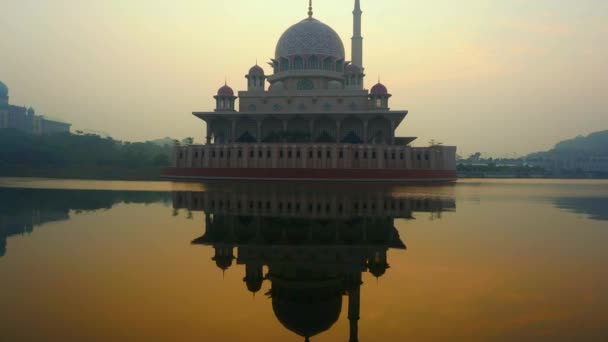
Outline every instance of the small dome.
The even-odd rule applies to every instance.
[[[278,81],[274,83],[273,83],[270,88],[269,91],[272,92],[279,92],[285,90],[285,87],[283,82],[282,81]]]
[[[338,81],[333,80],[328,82],[328,89],[331,90],[338,90],[342,89],[342,84]]]
[[[232,97],[234,96],[234,92],[232,88],[226,85],[225,85],[218,89],[217,96]]]
[[[379,83],[372,87],[371,92],[372,95],[388,95],[388,91],[386,87],[383,84]]]
[[[8,95],[9,90],[7,86],[1,81],[0,82],[0,97],[7,97]]]
[[[313,18],[307,18],[292,26],[283,33],[276,47],[275,57],[278,61],[281,58],[287,58],[291,56],[309,56],[316,55],[333,57],[337,60],[344,60],[345,56],[345,51],[343,43],[338,34],[329,26]]]
[[[356,65],[352,64],[350,64],[346,66],[345,70],[345,74],[361,74],[362,72],[361,68]]]
[[[263,76],[265,75],[264,71],[260,66],[256,64],[256,65],[252,67],[249,71],[249,75],[256,76]]]

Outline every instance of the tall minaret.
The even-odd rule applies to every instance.
[[[362,13],[360,5],[360,0],[355,0],[355,7],[353,13],[354,17],[353,30],[354,31],[352,39],[352,57],[351,63],[363,69],[363,48],[362,25]]]

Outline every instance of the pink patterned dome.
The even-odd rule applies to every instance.
[[[377,84],[373,86],[370,93],[373,95],[388,95],[388,91],[386,87],[382,84],[381,83],[377,83]]]
[[[228,97],[232,97],[234,96],[234,92],[232,88],[226,85],[224,85],[218,90],[217,95],[217,96]]]
[[[263,76],[265,75],[264,71],[261,67],[256,64],[256,65],[252,67],[249,71],[249,75],[254,76]]]
[[[360,74],[362,73],[362,69],[356,65],[352,64],[350,64],[345,67],[345,74]]]
[[[275,57],[278,61],[281,58],[288,58],[292,56],[310,56],[315,55],[319,56],[332,57],[337,60],[345,60],[345,51],[343,43],[338,34],[329,26],[313,18],[307,18],[292,26],[286,30],[280,38],[276,48]]]

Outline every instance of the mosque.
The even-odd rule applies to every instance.
[[[0,129],[16,129],[30,133],[39,135],[43,135],[59,133],[69,133],[71,125],[57,120],[50,119],[44,116],[36,115],[34,109],[16,106],[9,104],[9,90],[7,86],[0,81]]]
[[[456,146],[411,147],[414,137],[396,137],[395,131],[408,115],[407,110],[390,110],[391,93],[385,85],[377,83],[369,91],[365,87],[365,69],[363,59],[362,14],[360,0],[355,0],[351,59],[347,61],[343,41],[332,28],[314,17],[311,0],[307,17],[289,28],[282,34],[276,46],[275,56],[268,63],[273,73],[268,76],[262,67],[256,64],[247,72],[247,90],[237,93],[225,83],[214,96],[216,107],[214,111],[192,113],[206,123],[206,140],[204,145],[180,146],[175,149],[172,168],[164,170],[163,176],[168,178],[213,179],[384,180],[430,180],[451,181],[456,179]]]

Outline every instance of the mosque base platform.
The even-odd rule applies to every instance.
[[[421,170],[381,169],[318,169],[274,168],[269,169],[263,168],[168,168],[163,170],[161,177],[166,179],[177,180],[247,180],[300,181],[338,181],[385,182],[453,182],[457,180],[457,174],[455,170]]]

